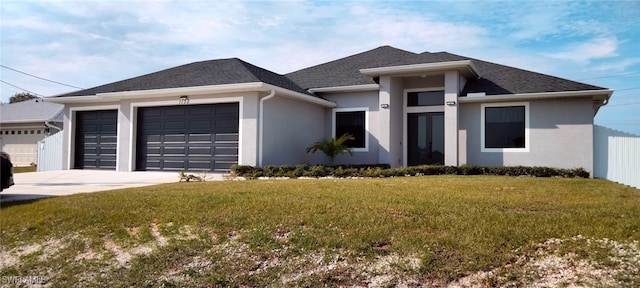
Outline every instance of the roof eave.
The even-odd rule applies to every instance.
[[[265,90],[273,90],[277,93],[275,94],[291,98],[308,102],[320,105],[329,108],[333,108],[337,106],[337,104],[333,102],[314,96],[306,94],[293,91],[273,85],[269,84],[263,83]]]
[[[502,102],[528,100],[548,99],[561,98],[570,98],[591,97],[595,101],[608,101],[614,91],[609,89],[604,89],[602,90],[590,90],[570,91],[552,92],[530,93],[506,94],[483,96],[471,96],[473,97],[463,96],[457,98],[460,103]]]
[[[46,97],[42,99],[46,102],[48,102],[61,104],[82,103],[88,103],[95,102],[100,99],[95,95],[87,95],[85,96],[78,96],[56,97]]]
[[[109,102],[131,99],[141,99],[165,97],[177,97],[186,95],[189,96],[226,93],[264,91],[275,90],[278,94],[283,95],[328,107],[335,107],[335,103],[313,96],[293,91],[273,85],[262,82],[250,82],[244,83],[217,85],[186,87],[159,89],[128,91],[119,92],[99,93],[95,95],[46,98],[46,101],[51,102],[65,104],[76,103]]]
[[[48,119],[50,120],[44,119],[29,119],[27,120],[2,120],[1,123],[4,124],[16,124],[35,123],[43,123],[48,121],[53,122],[61,122],[63,121],[54,120]]]
[[[325,93],[348,92],[355,92],[372,91],[379,90],[380,87],[379,84],[364,84],[362,85],[355,85],[341,86],[325,87],[321,87],[308,89],[309,92],[314,93]]]
[[[57,103],[84,103],[89,102],[112,101],[131,99],[139,99],[165,97],[170,97],[188,95],[202,95],[216,93],[226,93],[237,92],[254,91],[262,87],[262,82],[251,82],[245,83],[218,85],[197,86],[159,89],[140,90],[116,92],[98,93],[94,95],[57,97],[50,98],[46,98],[46,101]]]
[[[259,90],[262,86],[262,82],[250,82],[246,83],[199,86],[156,89],[119,92],[101,93],[97,94],[98,98],[109,99],[142,99],[146,98],[169,97],[188,95],[189,96],[203,95],[215,93],[228,93],[254,91]]]
[[[395,66],[379,67],[373,68],[359,69],[360,72],[371,77],[377,77],[383,75],[412,74],[413,73],[429,73],[433,72],[457,70],[463,75],[468,78],[476,78],[480,76],[477,69],[471,60],[459,60],[457,61],[453,61],[430,63],[415,64]]]

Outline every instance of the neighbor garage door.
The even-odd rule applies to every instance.
[[[76,128],[74,168],[79,169],[102,169],[115,170],[116,166],[117,126],[117,110],[101,110],[99,111],[80,111],[76,112]]]
[[[21,128],[15,127],[9,128],[4,126],[0,132],[0,150],[8,153],[11,157],[12,162],[14,166],[29,166],[33,164],[37,164],[37,142],[45,138],[44,129],[40,128]]]
[[[228,171],[232,165],[238,163],[239,103],[225,103],[223,104],[216,104],[158,107],[142,107],[138,109],[137,155],[136,170],[189,171],[212,171],[221,172]]]

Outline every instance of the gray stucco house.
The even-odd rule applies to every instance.
[[[323,155],[306,153],[305,148],[319,139],[350,133],[356,137],[352,142],[353,156],[343,155],[336,159],[337,164],[359,164],[388,163],[393,167],[425,164],[506,166],[519,165],[593,169],[593,117],[612,95],[612,90],[449,53],[415,53],[387,46],[375,49],[283,75],[266,70],[236,58],[197,62],[88,89],[48,98],[47,101],[64,104],[65,169],[114,169],[120,171],[153,170],[225,171],[235,163],[247,165],[316,164],[325,162]]]

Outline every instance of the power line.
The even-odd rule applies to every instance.
[[[625,76],[631,75],[640,74],[640,71],[635,71],[637,72],[621,73],[623,74],[608,75],[596,77],[580,79],[576,80],[577,81],[589,80],[596,79],[609,78]]]
[[[39,94],[28,90],[12,84],[2,80],[0,80],[0,82],[4,83],[5,84],[13,87],[24,91],[37,96],[41,97],[43,96]]]
[[[640,102],[633,102],[631,103],[612,104],[609,104],[605,105],[605,107],[620,106],[638,105],[640,105]]]
[[[79,87],[51,80],[34,75],[24,72],[8,67],[0,64],[0,67],[2,67],[19,73],[33,77],[39,79],[50,82],[65,86],[66,86],[79,89],[85,89],[80,87]]]
[[[640,87],[635,87],[631,88],[617,89],[614,89],[614,91],[620,91],[631,90],[640,89]]]
[[[620,124],[630,123],[634,124],[636,123],[640,123],[640,120],[633,119],[621,120],[617,120],[613,119],[615,120],[600,120],[597,122],[614,123],[622,123]]]

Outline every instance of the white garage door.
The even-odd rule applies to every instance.
[[[15,128],[17,129],[6,128],[1,131],[0,140],[1,150],[10,154],[14,166],[30,166],[32,163],[37,165],[37,142],[45,138],[44,129],[40,128]]]

